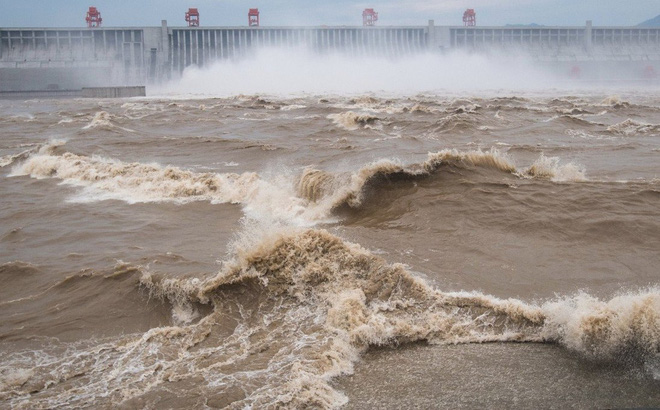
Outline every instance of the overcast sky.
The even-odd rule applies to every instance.
[[[425,25],[429,19],[434,19],[437,25],[462,25],[462,12],[467,8],[475,8],[477,15],[477,25],[529,24],[534,23],[545,25],[584,25],[586,20],[593,20],[594,25],[634,25],[660,14],[660,0],[374,0],[368,1],[351,0],[112,0],[0,0],[0,27],[84,27],[84,15],[91,4],[101,10],[104,26],[157,26],[165,18],[170,26],[185,26],[184,14],[188,7],[198,7],[202,26],[247,25],[247,8],[258,7],[261,11],[261,25],[361,25],[361,12],[365,7],[374,8],[379,14],[378,25]]]

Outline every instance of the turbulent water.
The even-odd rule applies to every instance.
[[[74,99],[0,102],[0,279],[0,406],[15,408],[163,408],[222,407],[237,408],[620,407],[660,406],[660,100],[655,93],[612,96],[607,91],[526,93],[423,94],[411,96],[356,95],[238,96],[223,98],[158,98],[98,101]]]

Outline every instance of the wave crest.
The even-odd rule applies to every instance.
[[[625,108],[630,106],[630,103],[621,99],[620,96],[616,95],[612,95],[607,97],[600,102],[600,105],[614,108],[618,109],[619,108]]]
[[[469,129],[476,126],[475,122],[468,113],[458,110],[457,112],[444,117],[436,122],[434,130],[436,132],[444,133],[453,131],[454,132]]]
[[[580,182],[586,180],[585,172],[584,169],[572,163],[560,165],[560,159],[557,157],[547,157],[542,154],[528,169],[524,171],[524,175],[541,179],[548,179],[557,182]]]
[[[347,112],[336,114],[330,114],[327,118],[332,120],[337,125],[347,130],[356,130],[360,128],[364,128],[370,126],[372,126],[381,119],[373,115],[365,114],[359,114],[352,111],[347,111]]]
[[[169,200],[189,201],[194,200],[208,200],[220,202],[240,202],[246,194],[245,189],[256,178],[256,174],[225,174],[197,173],[174,167],[162,167],[156,164],[126,163],[96,156],[86,157],[66,152],[61,155],[40,154],[32,156],[13,170],[13,175],[29,175],[35,178],[55,177],[70,183],[86,185],[109,193],[114,197],[132,202],[147,202]]]
[[[236,259],[215,277],[192,286],[189,280],[184,287],[188,296],[197,301],[207,302],[217,300],[216,295],[243,283],[252,283],[267,290],[269,294],[294,299],[296,304],[309,304],[326,309],[324,330],[343,339],[359,351],[368,346],[425,340],[436,343],[465,343],[499,341],[557,342],[569,348],[601,360],[619,360],[617,353],[632,351],[647,360],[658,360],[660,353],[660,293],[658,289],[629,293],[604,301],[584,293],[536,305],[513,299],[504,300],[475,292],[443,292],[435,289],[412,274],[402,264],[389,264],[360,246],[346,241],[323,230],[306,230],[273,234],[238,250]],[[177,287],[169,283],[169,291]]]
[[[18,161],[27,159],[32,154],[36,151],[40,154],[51,154],[55,153],[58,148],[66,144],[67,140],[65,139],[52,139],[44,144],[39,144],[34,147],[28,149],[21,152],[17,154],[13,154],[7,155],[0,157],[0,168],[2,168],[12,164]]]
[[[660,125],[640,123],[635,121],[631,119],[626,120],[621,122],[607,127],[607,131],[614,134],[628,137],[640,134],[653,134],[660,133]]]
[[[90,122],[81,129],[84,130],[101,130],[117,132],[119,131],[134,132],[133,130],[119,126],[114,123],[114,120],[116,120],[116,116],[105,111],[96,112]]]
[[[427,161],[406,165],[395,159],[382,159],[369,164],[352,173],[334,174],[314,169],[308,169],[303,173],[298,182],[298,194],[305,199],[316,202],[318,206],[330,211],[343,205],[355,207],[361,206],[366,187],[372,182],[379,178],[397,176],[408,178],[417,178],[429,176],[443,166],[471,166],[495,170],[506,173],[513,174],[517,173],[517,168],[505,155],[494,149],[489,151],[473,151],[463,152],[456,150],[444,150],[428,154]]]
[[[212,310],[195,323],[151,329],[146,333],[88,346],[78,346],[74,354],[62,358],[50,356],[37,365],[20,355],[5,358],[12,371],[0,374],[0,392],[15,401],[37,407],[70,406],[130,406],[144,394],[157,395],[174,382],[193,383],[200,388],[193,391],[196,397],[208,391],[225,399],[224,405],[235,408],[254,407],[336,408],[346,403],[347,398],[330,384],[333,377],[352,372],[354,364],[369,346],[425,341],[432,343],[535,342],[558,343],[596,359],[650,363],[658,360],[660,333],[660,294],[657,288],[604,301],[585,295],[563,298],[539,306],[514,299],[501,299],[475,292],[443,292],[433,288],[399,264],[390,264],[361,247],[322,230],[286,230],[238,243],[235,257],[211,278],[162,278],[144,271],[140,282],[153,294],[171,300],[187,319],[192,305],[199,302],[212,305]],[[70,381],[75,377],[76,389],[70,389]],[[48,394],[33,394],[47,389]]]
[[[543,306],[546,317],[545,333],[552,338],[556,338],[564,345],[571,349],[597,359],[612,360],[641,360],[650,363],[660,364],[660,289],[651,289],[617,296],[608,301],[604,301],[584,293],[571,297],[564,297]]]
[[[549,179],[553,181],[581,181],[585,179],[584,170],[573,164],[560,165],[558,158],[542,156],[527,170],[519,170],[506,155],[495,149],[470,151],[446,150],[428,153],[426,161],[406,165],[396,159],[382,159],[366,165],[354,172],[335,173],[309,168],[293,180],[289,177],[278,177],[267,179],[253,172],[229,173],[196,172],[172,166],[162,166],[157,164],[129,163],[97,156],[88,157],[71,153],[54,154],[60,143],[56,141],[41,148],[38,154],[33,154],[12,169],[11,176],[28,175],[34,178],[59,178],[66,183],[85,187],[73,200],[84,202],[111,199],[123,200],[129,203],[167,201],[181,203],[200,201],[241,204],[250,217],[265,220],[282,221],[299,226],[305,226],[329,219],[335,210],[345,205],[354,208],[361,206],[369,187],[377,187],[379,179],[411,180],[427,177],[446,167],[470,168],[493,171],[516,176]]]

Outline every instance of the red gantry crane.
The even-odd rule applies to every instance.
[[[258,8],[250,8],[248,14],[248,25],[257,27],[260,25],[259,18],[259,12]]]
[[[188,22],[188,26],[191,27],[199,27],[200,22],[199,13],[197,8],[189,8],[189,9],[185,14],[185,21]]]
[[[92,6],[90,6],[88,11],[87,11],[85,20],[88,28],[100,27],[102,22],[101,14],[96,7]]]
[[[368,8],[364,10],[362,14],[363,18],[363,26],[374,26],[376,21],[378,20],[378,14],[379,13],[375,12],[373,8]]]
[[[476,26],[476,14],[474,9],[468,9],[464,12],[463,17],[464,26],[472,27],[470,26]]]

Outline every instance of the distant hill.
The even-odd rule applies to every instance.
[[[543,27],[545,26],[534,23],[530,23],[532,24],[506,24],[506,27]]]
[[[654,18],[647,20],[639,24],[638,26],[645,27],[660,27],[660,15],[659,15]]]

